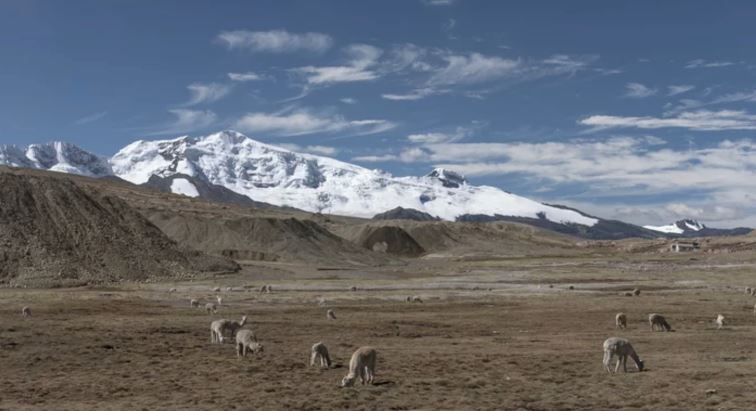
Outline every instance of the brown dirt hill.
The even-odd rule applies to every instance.
[[[367,249],[379,252],[408,257],[418,257],[426,251],[417,242],[413,237],[400,227],[392,226],[382,226],[378,227],[370,226],[366,226],[357,240],[358,244]]]
[[[149,219],[171,238],[188,247],[214,254],[222,255],[238,260],[256,260],[292,262],[296,261],[320,264],[341,264],[368,265],[385,264],[391,261],[381,254],[367,251],[348,241],[335,235],[312,220],[292,217],[236,215],[229,213],[222,215],[204,212],[177,212],[161,210],[145,213]]]
[[[121,199],[75,183],[64,175],[53,173],[27,173],[23,170],[0,167],[0,285],[41,287],[158,279],[189,279],[200,271],[225,271],[238,269],[238,265],[227,259],[208,256],[195,251],[185,252],[150,222]]]

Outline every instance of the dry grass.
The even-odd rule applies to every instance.
[[[355,409],[382,410],[483,409],[572,410],[583,409],[749,409],[756,400],[756,363],[752,341],[756,335],[756,322],[751,312],[754,299],[737,293],[705,290],[645,292],[640,298],[620,297],[612,292],[517,296],[482,294],[476,298],[427,299],[423,305],[386,300],[386,294],[363,292],[360,300],[346,290],[326,295],[340,315],[337,321],[328,321],[312,295],[302,292],[283,292],[263,297],[253,293],[231,293],[224,299],[232,304],[218,314],[233,319],[246,312],[266,351],[262,357],[237,360],[233,345],[209,345],[209,316],[200,310],[189,308],[185,295],[148,291],[61,291],[3,290],[0,330],[0,409],[301,409],[310,410]],[[630,338],[649,371],[608,376],[601,365],[603,339],[617,334]],[[378,348],[377,385],[344,389],[337,387],[353,349],[368,344]],[[308,367],[309,347],[322,339],[340,368],[325,370]],[[672,333],[649,332],[647,313],[663,312],[677,331]],[[628,331],[614,330],[614,314],[620,310],[628,314]],[[718,332],[711,321],[721,311],[733,324]],[[26,320],[20,316],[20,306],[30,304],[34,316]]]

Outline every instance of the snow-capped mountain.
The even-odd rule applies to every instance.
[[[705,229],[707,227],[696,220],[688,219],[683,219],[671,224],[662,226],[644,226],[644,228],[651,230],[669,234],[682,234],[694,232],[698,232]]]
[[[549,220],[556,223],[573,223],[588,226],[596,224],[598,220],[568,209],[553,207],[491,187],[470,185],[462,176],[450,170],[438,169],[423,177],[395,177],[383,171],[372,170],[326,157],[298,153],[256,141],[234,131],[225,131],[202,137],[182,137],[170,140],[154,141],[137,141],[125,147],[110,159],[114,175],[137,184],[147,183],[151,175],[165,177],[180,173],[227,188],[256,200],[276,205],[293,207],[308,211],[362,217],[368,217],[398,207],[415,209],[446,220],[452,220],[461,215],[506,215]],[[183,182],[175,187],[178,193],[195,193]]]
[[[111,175],[112,173],[108,160],[88,152],[72,144],[61,142],[52,142],[44,144],[34,144],[24,147],[9,145],[0,145],[0,164],[18,167],[32,168],[97,177]]]

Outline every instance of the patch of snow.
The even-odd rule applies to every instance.
[[[175,194],[185,195],[191,197],[198,197],[199,193],[196,187],[189,180],[181,178],[177,178],[172,180],[171,187],[171,192]]]
[[[643,227],[647,229],[659,232],[667,233],[672,234],[683,234],[684,230],[679,227],[675,224],[669,224],[671,225],[659,226],[652,226],[648,225]]]

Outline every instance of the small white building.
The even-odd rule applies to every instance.
[[[676,241],[671,245],[670,250],[673,252],[688,252],[695,251],[700,249],[700,243],[693,241]]]

